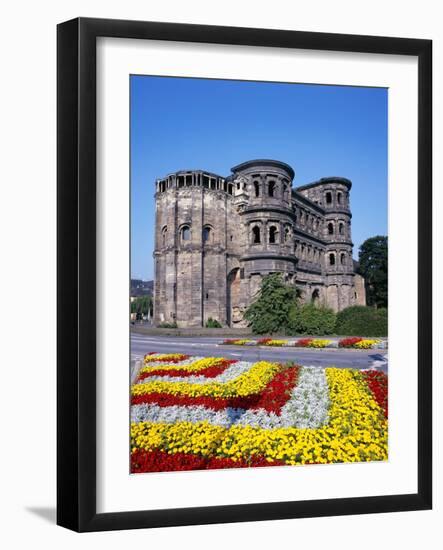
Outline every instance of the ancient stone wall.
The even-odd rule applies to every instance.
[[[226,178],[204,171],[176,172],[156,182],[154,323],[175,322],[181,327],[203,326],[210,317],[223,324],[240,327],[246,325],[242,315],[258,294],[263,276],[276,272],[282,273],[286,281],[298,286],[303,300],[330,306],[337,311],[355,303],[365,303],[364,282],[355,275],[353,266],[349,196],[351,182],[343,178],[326,178],[292,190],[293,169],[280,161],[260,160],[247,162],[233,168],[230,176]]]

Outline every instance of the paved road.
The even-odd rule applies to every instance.
[[[386,372],[388,367],[386,351],[380,350],[345,350],[315,350],[291,348],[278,348],[266,349],[255,347],[225,346],[217,345],[221,339],[210,337],[185,337],[144,335],[139,333],[131,333],[131,353],[132,359],[138,359],[148,352],[168,353],[173,352],[204,356],[223,356],[248,361],[268,360],[279,361],[293,361],[301,365],[320,366],[333,366],[341,368],[349,368],[364,369],[373,368]]]

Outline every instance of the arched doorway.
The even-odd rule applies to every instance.
[[[312,293],[311,298],[311,303],[315,304],[316,306],[318,303],[320,298],[320,294],[319,289],[315,289]]]
[[[228,326],[232,326],[238,315],[240,299],[240,270],[241,269],[237,268],[232,269],[227,278],[227,300],[226,304],[227,308],[227,322]]]

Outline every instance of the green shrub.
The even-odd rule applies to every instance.
[[[388,318],[387,309],[383,308],[376,308],[365,306],[351,306],[341,311],[337,314],[336,333],[340,335],[357,336],[387,336],[388,332]]]
[[[322,306],[318,306],[312,303],[300,305],[292,305],[289,315],[289,328],[291,334],[320,335],[326,335],[334,333],[336,322],[336,315],[332,309]]]
[[[289,312],[296,299],[296,290],[294,286],[286,285],[280,273],[267,275],[263,278],[260,291],[257,298],[249,307],[244,316],[255,334],[287,333],[289,329]]]
[[[175,322],[171,323],[167,322],[163,322],[158,324],[158,328],[162,328],[173,329],[177,328],[177,323]]]
[[[213,317],[209,317],[205,325],[206,328],[222,328],[222,326],[217,320],[212,318]]]

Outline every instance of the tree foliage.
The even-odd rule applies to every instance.
[[[336,331],[337,334],[345,336],[387,336],[388,332],[388,320],[387,309],[383,308],[377,308],[365,306],[351,306],[341,311],[337,314]]]
[[[263,279],[258,297],[245,313],[245,317],[249,322],[254,334],[271,334],[276,333],[292,335],[300,334],[319,335],[333,334],[335,328],[336,314],[329,308],[311,303],[305,304],[299,304],[299,293],[295,287],[284,283],[281,274],[270,274]]]
[[[364,241],[359,250],[359,273],[363,276],[365,280],[367,304],[370,306],[381,307],[387,307],[388,303],[388,238],[385,236],[375,236]]]
[[[142,315],[147,315],[152,308],[152,298],[149,294],[144,296],[136,297],[131,303],[131,313],[134,313]]]
[[[294,304],[289,315],[289,326],[291,334],[318,335],[324,335],[333,334],[335,330],[336,318],[335,312],[331,309],[324,306],[319,306],[313,303],[308,303],[302,305]]]
[[[261,334],[270,334],[279,332],[286,333],[290,330],[289,314],[292,306],[294,305],[296,297],[296,290],[294,286],[290,286],[285,284],[281,275],[282,274],[271,274],[263,278],[258,297],[249,307],[246,311],[244,317],[249,323],[254,333]]]

